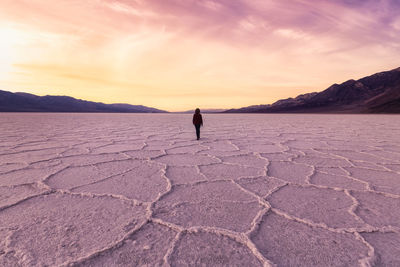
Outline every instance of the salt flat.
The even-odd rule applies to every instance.
[[[205,124],[200,142],[196,140],[190,114],[4,114],[0,115],[0,266],[191,266],[195,265],[218,266],[400,266],[400,115],[204,115]]]

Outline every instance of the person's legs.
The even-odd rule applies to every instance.
[[[197,140],[201,139],[200,138],[200,125],[195,125],[196,131]]]

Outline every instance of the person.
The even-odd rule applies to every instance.
[[[193,116],[193,125],[194,125],[196,129],[196,133],[197,139],[198,141],[200,138],[200,128],[203,124],[202,115],[200,113],[200,109],[198,108],[197,107]]]

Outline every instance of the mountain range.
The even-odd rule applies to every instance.
[[[52,95],[41,96],[25,93],[14,93],[0,90],[0,112],[84,112],[127,113],[162,113],[166,111],[140,105],[118,104],[107,104],[82,100],[67,96],[50,96]]]
[[[214,113],[221,113],[227,110],[228,109],[211,109],[201,108],[201,113],[213,114]],[[178,113],[192,113],[190,114],[194,113],[194,109],[190,110],[179,112],[175,112]]]
[[[300,95],[295,98],[290,98],[281,100],[269,105],[259,105],[227,110],[226,113],[400,113],[400,68],[389,71],[382,72],[356,80],[349,80],[341,84],[334,84],[322,92],[316,92]]]
[[[294,98],[283,99],[267,105],[257,105],[245,107],[237,109],[221,110],[216,109],[210,110],[201,110],[206,113],[217,113],[221,112],[226,113],[400,113],[400,68],[378,73],[363,78],[358,80],[349,80],[340,84],[334,84],[324,91],[302,94]],[[166,111],[140,105],[120,104],[107,104],[77,99],[67,96],[50,96],[52,95],[41,96],[25,93],[14,93],[0,90],[0,112],[96,112],[119,113],[162,113]],[[192,113],[192,110],[182,113]]]

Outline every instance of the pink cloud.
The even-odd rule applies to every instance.
[[[53,31],[61,32],[65,31],[84,35],[103,36],[112,38],[116,35],[134,32],[139,27],[143,26],[164,28],[165,30],[182,34],[182,39],[187,35],[197,35],[223,42],[230,42],[250,44],[253,42],[270,44],[276,30],[283,29],[289,29],[294,32],[301,32],[306,35],[318,37],[330,36],[344,42],[355,42],[361,44],[380,43],[384,42],[393,43],[397,42],[400,35],[395,36],[393,32],[397,31],[400,8],[398,1],[358,1],[354,0],[326,1],[283,0],[279,1],[209,0],[149,0],[145,1],[119,0],[59,1],[46,1],[33,0],[29,1],[8,1],[0,5],[3,19],[32,25]]]

